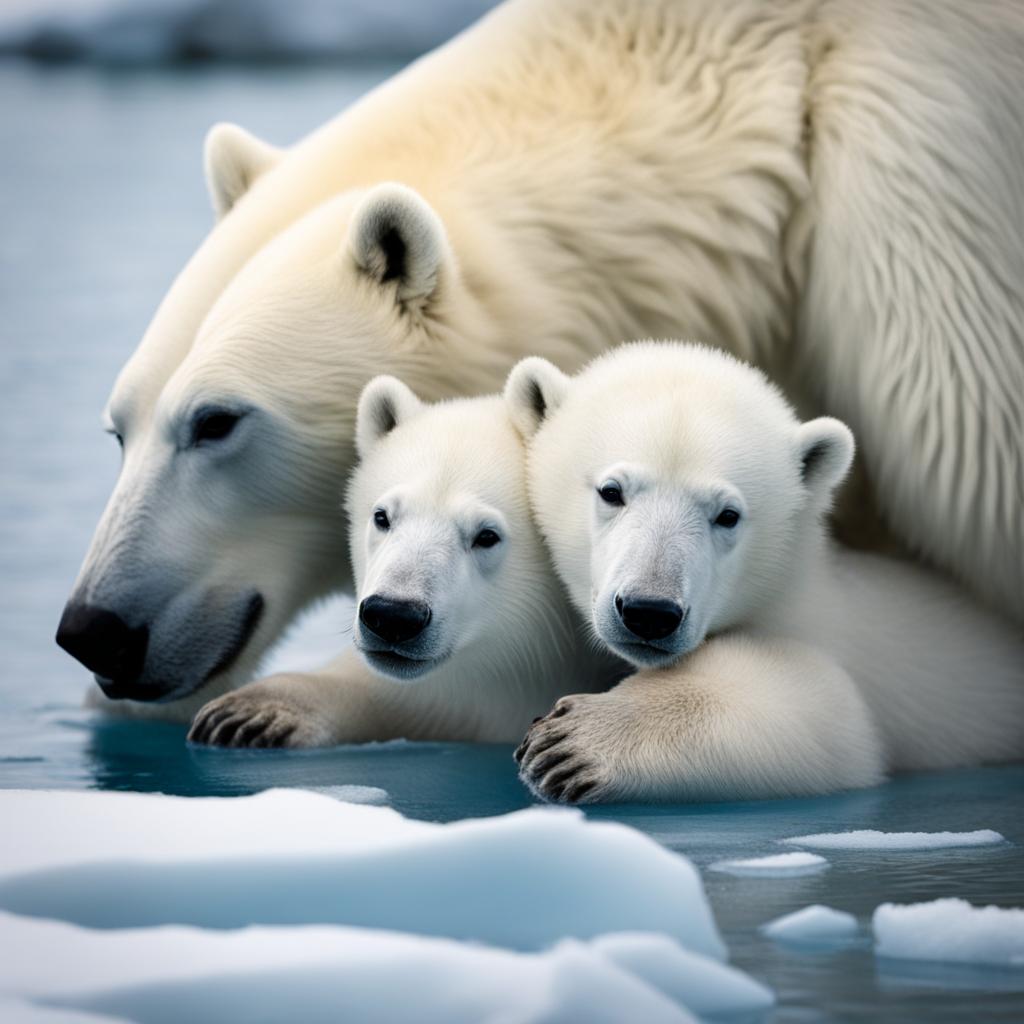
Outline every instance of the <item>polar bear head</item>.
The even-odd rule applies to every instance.
[[[609,648],[637,666],[668,664],[695,648],[707,635],[747,621],[779,599],[821,544],[823,514],[853,458],[853,438],[846,425],[826,417],[801,424],[778,390],[760,372],[720,352],[694,345],[642,343],[624,347],[597,360],[572,379],[541,358],[527,358],[512,371],[505,390],[511,413],[529,443],[529,484],[536,517],[574,602]]]
[[[354,459],[355,408],[362,386],[382,369],[400,373],[431,397],[476,386],[474,355],[453,355],[458,339],[474,336],[476,300],[467,297],[441,219],[419,194],[399,184],[381,183],[332,195],[325,170],[307,155],[280,153],[234,127],[213,131],[207,149],[208,176],[219,223],[172,288],[141,345],[121,373],[105,411],[106,426],[124,449],[121,472],[59,626],[58,642],[93,671],[107,696],[148,701],[174,701],[204,686],[205,697],[248,678],[266,649],[305,604],[349,584],[347,536],[341,509],[345,479]],[[293,204],[320,191],[326,198],[305,214]]]
[[[531,519],[526,483],[524,446],[500,397],[454,400],[432,405],[423,404],[407,386],[393,377],[381,376],[367,386],[358,405],[357,443],[361,463],[352,475],[347,504],[358,601],[353,641],[370,666],[381,674],[398,679],[414,679],[475,648],[489,671],[517,647],[524,653],[544,641],[544,630],[558,631],[549,620],[532,629],[533,618],[555,617],[558,608],[548,599],[548,587],[557,587],[543,543]]]

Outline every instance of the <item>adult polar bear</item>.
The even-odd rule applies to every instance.
[[[539,352],[568,370],[622,338],[677,335],[713,339],[769,371],[808,414],[826,409],[852,424],[884,519],[904,544],[952,572],[1019,619],[1024,616],[1024,475],[1020,455],[1024,304],[1024,116],[1017,101],[1024,85],[1024,9],[1010,3],[898,0],[777,3],[707,0],[515,0],[283,154],[230,126],[213,130],[207,145],[208,176],[221,220],[175,283],[114,389],[107,415],[124,444],[124,466],[62,621],[57,639],[97,674],[109,696],[162,703],[184,718],[202,701],[244,681],[301,606],[351,583],[338,501],[350,465],[356,396],[371,375],[391,371],[429,400],[448,393],[494,391],[520,356]]]

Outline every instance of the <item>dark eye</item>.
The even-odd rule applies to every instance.
[[[487,528],[480,531],[473,540],[473,548],[491,548],[500,542],[500,536],[492,529]]]
[[[194,422],[192,442],[194,446],[201,443],[221,441],[230,435],[241,418],[239,414],[220,410],[199,413]]]
[[[731,508],[725,508],[717,517],[714,521],[714,525],[727,529],[731,529],[735,527],[740,519],[740,514],[735,510]]]
[[[612,480],[603,484],[598,488],[597,492],[601,499],[607,504],[613,506],[624,506],[624,499],[620,485]]]
[[[379,508],[374,511],[373,516],[374,523],[379,530],[384,531],[389,530],[391,524],[385,509]]]

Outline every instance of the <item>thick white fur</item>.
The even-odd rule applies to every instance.
[[[506,392],[516,424],[532,439],[528,465],[534,511],[574,602],[602,641],[640,668],[610,693],[563,697],[552,714],[532,727],[520,752],[523,778],[540,796],[565,800],[744,798],[818,793],[876,783],[887,771],[967,765],[1024,756],[1024,637],[1019,628],[983,608],[947,581],[896,559],[850,552],[827,541],[824,521],[833,489],[849,467],[853,441],[843,424],[827,419],[800,424],[782,396],[760,373],[719,352],[697,346],[646,343],[625,347],[600,358],[572,380],[540,359],[528,359],[511,373]],[[616,595],[638,595],[674,600],[689,613],[671,637],[634,649],[613,607]],[[610,479],[621,484],[625,505],[609,507],[596,491]],[[713,522],[725,505],[743,513],[737,526],[725,531]]]
[[[354,649],[345,655],[343,685],[330,676],[274,677],[253,683],[205,705],[189,733],[194,741],[225,746],[310,746],[392,739],[506,742],[520,739],[529,724],[568,691],[606,689],[626,671],[623,663],[592,643],[571,607],[530,514],[525,471],[525,448],[500,397],[454,400],[427,406],[394,377],[379,377],[368,385],[359,404],[358,431],[360,462],[352,475],[347,504],[358,601],[375,594],[425,601],[433,614],[422,639],[432,651],[443,653],[426,673],[411,679],[369,668]],[[485,551],[472,548],[472,538],[484,526],[498,531],[501,541]],[[372,519],[377,509],[387,509],[390,526],[382,532]],[[356,615],[356,648],[366,651],[367,639]]]
[[[229,132],[211,147],[211,189],[224,215],[171,289],[113,392],[108,412],[126,447],[124,469],[81,573],[76,595],[151,626],[146,682],[168,699],[195,687],[232,626],[239,592],[258,591],[266,601],[259,628],[237,662],[205,685],[208,696],[243,682],[298,610],[325,593],[352,587],[337,496],[353,460],[353,420],[358,391],[378,371],[396,373],[426,398],[493,391],[514,361],[534,350],[569,370],[623,338],[681,335],[709,339],[767,369],[806,412],[835,409],[860,436],[869,487],[841,505],[845,527],[877,547],[882,520],[904,545],[961,578],[1017,619],[1024,617],[1024,475],[1020,455],[1024,303],[1024,126],[1019,99],[1024,83],[1024,14],[1018,3],[950,0],[645,0],[514,0],[275,159]],[[196,400],[243,400],[260,413],[261,435],[212,477],[203,456],[183,455],[170,443]],[[401,182],[420,197],[409,206],[414,270],[410,279],[382,283],[354,225],[376,200],[392,205],[397,192],[386,182]],[[181,716],[194,704],[164,705]]]

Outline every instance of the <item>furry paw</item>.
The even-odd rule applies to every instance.
[[[205,745],[238,748],[304,748],[328,745],[333,742],[330,732],[318,719],[317,712],[295,696],[288,693],[288,687],[275,677],[273,686],[256,683],[227,694],[204,705],[194,719],[188,735],[189,742]]]
[[[590,803],[611,800],[616,794],[616,787],[604,753],[607,748],[602,739],[604,734],[615,728],[613,708],[609,707],[608,694],[582,695],[562,697],[549,714],[535,721],[515,754],[521,779],[535,795],[547,801],[570,803]]]

